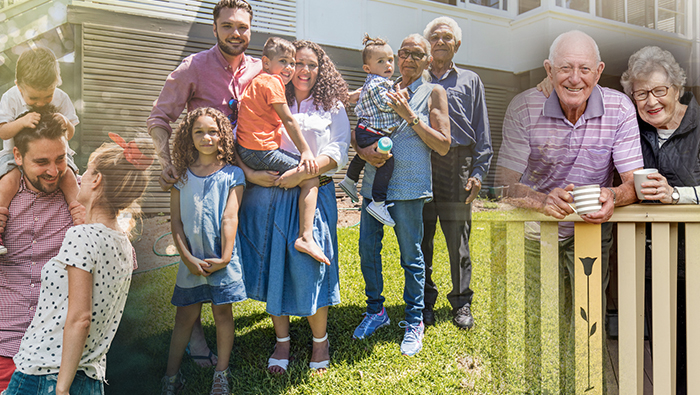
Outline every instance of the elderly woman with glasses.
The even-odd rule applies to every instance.
[[[699,204],[700,191],[700,107],[690,91],[684,94],[686,75],[671,53],[655,46],[646,46],[635,53],[629,58],[628,67],[620,80],[626,94],[636,103],[645,168],[656,168],[659,172],[648,176],[648,181],[642,184],[645,199],[668,204]],[[686,362],[685,305],[685,239],[684,224],[680,223],[678,231],[678,268],[677,379],[678,393],[685,393]],[[646,272],[647,283],[645,301],[646,317],[651,340],[651,299],[650,286],[651,256],[650,243],[647,241]],[[652,234],[647,228],[647,235]]]
[[[406,304],[404,321],[398,325],[406,330],[400,351],[405,355],[414,355],[422,349],[423,330],[422,313],[424,305],[425,266],[421,246],[423,235],[423,204],[432,197],[431,168],[431,150],[443,155],[448,152],[451,140],[446,91],[441,86],[428,83],[427,69],[431,59],[429,42],[422,36],[414,34],[404,39],[398,52],[398,66],[401,76],[397,81],[397,92],[387,94],[392,101],[390,105],[404,121],[392,132],[394,171],[387,190],[388,209],[395,222],[394,230],[399,245],[401,265],[405,275],[404,300]],[[365,170],[361,193],[364,198],[361,216],[359,251],[367,301],[367,308],[364,318],[354,332],[353,338],[361,339],[371,336],[377,328],[388,325],[390,321],[384,306],[381,250],[384,226],[366,211],[368,203],[372,201],[371,188],[377,167],[381,167],[388,156],[375,151],[376,143],[366,148],[355,147],[357,151],[368,163]]]

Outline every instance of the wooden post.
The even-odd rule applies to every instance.
[[[506,283],[506,311],[508,332],[507,337],[508,369],[509,375],[508,392],[515,393],[522,393],[526,385],[523,379],[525,372],[525,302],[524,228],[522,222],[508,222],[506,226],[507,230]]]
[[[619,379],[619,394],[642,395],[644,383],[644,351],[643,347],[644,327],[644,315],[645,227],[645,223],[618,223],[618,268],[619,274],[618,299]]]
[[[602,281],[601,270],[602,266],[601,249],[601,226],[597,225],[577,222],[575,226],[575,245],[574,262],[575,274],[574,307],[576,358],[576,394],[603,394],[603,349],[602,345],[604,324],[602,310]]]
[[[685,243],[686,253],[686,310],[687,372],[688,372],[687,383],[688,394],[693,395],[700,394],[700,375],[696,373],[700,371],[700,337],[695,335],[697,328],[700,328],[700,317],[695,309],[700,305],[700,267],[700,237],[700,223],[686,223]]]
[[[540,287],[541,297],[541,350],[542,394],[560,394],[560,358],[561,352],[560,348],[559,301],[559,275],[558,238],[558,222],[541,222],[541,254],[540,273],[541,283]]]
[[[653,344],[652,350],[654,371],[653,375],[654,391],[661,394],[674,394],[676,390],[676,331],[677,287],[677,261],[675,257],[677,253],[677,224],[661,223],[652,223],[652,280]]]

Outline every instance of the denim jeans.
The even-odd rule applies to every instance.
[[[394,206],[389,207],[389,211],[396,224],[394,228],[400,251],[400,264],[404,270],[405,282],[403,297],[406,304],[405,313],[405,319],[409,324],[416,325],[422,321],[422,312],[424,305],[425,266],[421,246],[423,235],[423,219],[422,214],[424,199],[402,201],[393,201]],[[384,226],[367,212],[366,208],[370,200],[363,199],[363,208],[361,214],[359,250],[361,261],[361,269],[366,286],[365,291],[367,298],[367,313],[377,314],[381,311],[385,299],[382,295],[383,285],[381,251],[384,232]]]
[[[58,374],[38,375],[31,375],[25,374],[19,371],[14,371],[9,387],[1,395],[52,395],[56,393],[56,387]],[[102,381],[97,380],[87,377],[84,372],[78,370],[69,391],[71,395],[104,395],[104,386]]]
[[[281,174],[298,166],[299,164],[299,157],[286,151],[280,149],[272,150],[253,150],[237,145],[237,151],[238,155],[243,162],[252,169],[257,170],[272,170],[277,171]]]
[[[394,168],[394,157],[392,156],[380,167],[376,169],[375,176],[372,187],[372,197],[375,202],[383,202],[386,200],[388,187]],[[356,141],[359,147],[364,148],[369,146],[380,140],[384,136],[357,127],[355,130]],[[348,168],[346,173],[347,177],[356,182],[358,182],[361,173],[366,163],[359,155],[355,155]]]

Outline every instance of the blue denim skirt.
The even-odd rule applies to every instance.
[[[340,304],[337,231],[337,209],[334,183],[320,187],[314,221],[314,239],[331,263],[330,267],[318,262],[308,255],[293,248],[299,232],[299,215],[298,204],[300,188],[286,190],[276,187],[266,188],[255,185],[249,186],[244,193],[239,213],[239,225],[240,245],[246,292],[249,298],[267,303],[266,311],[273,316],[312,316],[320,307]]]
[[[58,374],[38,375],[29,375],[16,370],[13,374],[8,388],[1,395],[54,395],[56,392],[56,387]],[[82,371],[78,371],[71,385],[69,392],[72,395],[104,395],[104,386],[102,381],[96,380],[89,377]]]

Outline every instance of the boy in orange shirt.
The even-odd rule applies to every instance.
[[[291,42],[280,38],[272,37],[267,40],[264,47],[262,59],[264,72],[257,76],[246,89],[241,97],[237,124],[237,151],[240,158],[247,166],[255,170],[275,170],[281,174],[288,170],[298,167],[313,175],[317,174],[319,169],[313,154],[301,133],[300,129],[287,104],[285,93],[285,85],[294,76],[295,48]],[[295,248],[299,251],[308,254],[318,261],[329,265],[330,262],[313,238],[313,222],[318,194],[319,179],[315,177],[298,184],[301,189],[299,200],[300,224],[299,236],[295,242]],[[283,126],[301,154],[300,158],[279,148]]]

